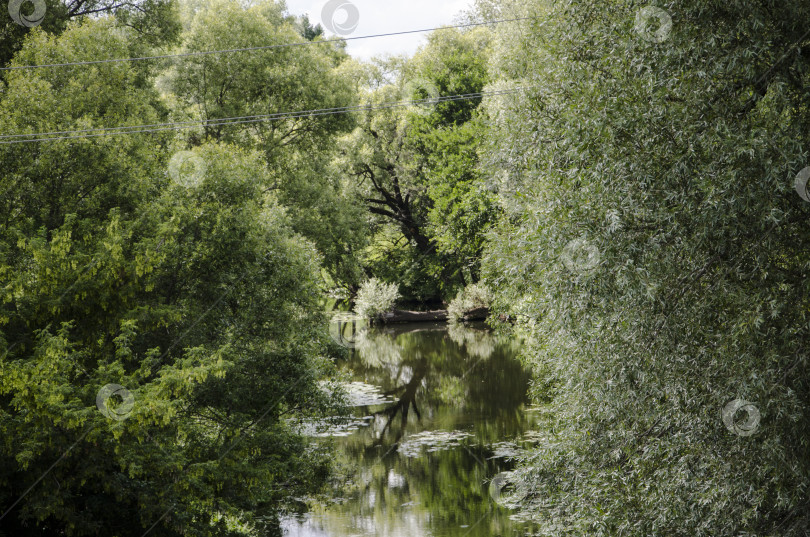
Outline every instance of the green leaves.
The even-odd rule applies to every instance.
[[[416,100],[428,101],[399,110],[388,108],[363,114],[354,133],[344,139],[346,156],[341,163],[352,183],[352,193],[368,209],[373,236],[363,260],[368,272],[387,280],[400,283],[405,300],[428,302],[450,299],[466,280],[477,280],[484,235],[497,213],[493,201],[486,193],[479,171],[479,149],[483,141],[485,122],[476,111],[481,99],[443,101],[437,97],[481,92],[488,79],[486,62],[489,34],[486,30],[463,32],[448,29],[431,35],[429,43],[411,60],[391,59],[366,68],[364,75],[370,91],[366,102],[376,104]]]
[[[2,348],[0,356],[0,504],[6,509],[36,484],[3,520],[3,529],[18,535],[54,532],[75,536],[113,527],[119,535],[140,535],[154,523],[162,533],[230,534],[217,513],[228,513],[231,526],[247,525],[258,517],[273,519],[287,500],[317,489],[326,477],[327,459],[281,421],[281,415],[317,416],[332,411],[333,399],[318,388],[317,381],[330,373],[318,283],[322,257],[311,242],[298,235],[274,188],[276,180],[261,148],[210,142],[187,152],[204,166],[169,168],[175,149],[164,134],[124,135],[1,146],[0,158],[7,172],[0,180],[0,329]],[[3,132],[45,132],[118,125],[154,123],[167,116],[149,79],[126,62],[82,69],[14,71],[0,105]],[[17,61],[81,60],[104,49],[126,56],[132,37],[101,21],[71,28],[58,38],[39,34],[28,43]],[[100,412],[95,403],[108,385],[118,385],[134,397],[124,416]],[[176,181],[190,173],[195,181]]]
[[[527,357],[540,375],[538,397],[550,399],[548,429],[554,431],[555,444],[539,450],[522,475],[537,492],[525,508],[553,535],[742,534],[801,535],[807,518],[805,493],[799,483],[807,477],[806,444],[789,413],[801,422],[807,417],[808,385],[797,372],[807,361],[799,333],[807,330],[806,235],[798,236],[807,208],[790,190],[792,177],[802,168],[806,100],[803,59],[789,51],[796,39],[788,9],[764,12],[760,6],[739,5],[735,16],[724,7],[689,2],[663,6],[674,23],[667,39],[653,44],[632,29],[640,6],[628,2],[616,4],[538,2],[524,7],[527,14],[542,14],[542,29],[527,23],[519,34],[501,32],[495,47],[503,52],[493,65],[506,85],[532,80],[527,94],[485,102],[489,116],[497,119],[487,149],[489,174],[500,184],[499,201],[506,214],[490,236],[484,274],[496,291],[495,308],[518,319],[518,331],[531,335]],[[726,431],[720,411],[734,398],[754,402],[763,416],[758,433],[743,439]],[[565,266],[565,246],[580,236],[599,249],[599,265],[585,277]],[[779,492],[792,486],[797,492],[785,503]]]
[[[274,193],[282,204],[290,208],[289,220],[294,230],[313,241],[324,258],[324,267],[332,278],[346,284],[356,283],[360,276],[353,252],[364,245],[364,224],[358,207],[345,195],[339,174],[331,162],[336,156],[336,138],[353,128],[352,114],[315,114],[226,125],[217,124],[188,132],[185,136],[188,145],[195,146],[206,140],[226,142],[242,148],[261,151],[269,170],[263,189]],[[336,44],[325,42],[309,46],[272,48],[265,50],[184,58],[166,72],[164,78],[177,120],[216,120],[229,117],[251,118],[307,110],[323,110],[353,106],[357,102],[352,79],[347,71],[348,55]],[[232,2],[212,2],[189,17],[189,30],[183,36],[183,50],[187,52],[281,45],[303,41],[294,20],[284,15],[279,4],[267,1],[244,8]]]

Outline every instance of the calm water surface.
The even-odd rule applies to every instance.
[[[346,368],[353,381],[348,385],[357,418],[351,423],[327,429],[313,429],[320,441],[331,442],[345,471],[331,498],[313,505],[307,515],[286,517],[283,521],[284,535],[291,537],[340,537],[357,536],[410,537],[424,536],[461,537],[524,535],[525,528],[509,519],[512,512],[492,500],[490,480],[501,472],[510,470],[517,450],[532,443],[531,411],[527,413],[529,374],[516,359],[515,343],[496,339],[487,329],[437,324],[411,324],[393,328],[373,329],[358,337]]]

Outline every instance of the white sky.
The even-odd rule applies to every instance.
[[[340,37],[351,37],[428,28],[451,24],[458,13],[472,5],[472,0],[346,0],[354,4],[359,12],[359,24],[352,33]],[[383,37],[348,41],[348,52],[356,58],[365,59],[386,53],[399,54],[413,54],[419,45],[424,43],[425,33],[401,36]],[[327,0],[286,0],[289,13],[296,15],[307,13],[312,24],[322,23],[321,12]],[[338,10],[337,15],[341,23],[345,18],[345,12]]]

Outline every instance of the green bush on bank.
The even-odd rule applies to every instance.
[[[391,311],[400,295],[397,284],[393,283],[389,284],[376,278],[372,278],[362,283],[355,299],[354,311],[359,315],[373,320],[379,317],[383,314]]]
[[[462,319],[466,313],[478,309],[490,307],[492,299],[491,293],[487,286],[480,282],[478,283],[469,285],[461,290],[457,294],[448,306],[448,318],[452,321],[458,321]]]

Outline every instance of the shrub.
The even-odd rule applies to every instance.
[[[461,290],[451,302],[448,308],[448,316],[451,321],[460,321],[466,313],[481,308],[490,308],[491,296],[490,290],[484,284],[476,283],[468,286]]]
[[[356,296],[354,310],[358,315],[372,319],[378,317],[392,309],[396,301],[400,296],[399,289],[397,284],[389,284],[376,278],[373,278],[364,282],[361,286]]]

